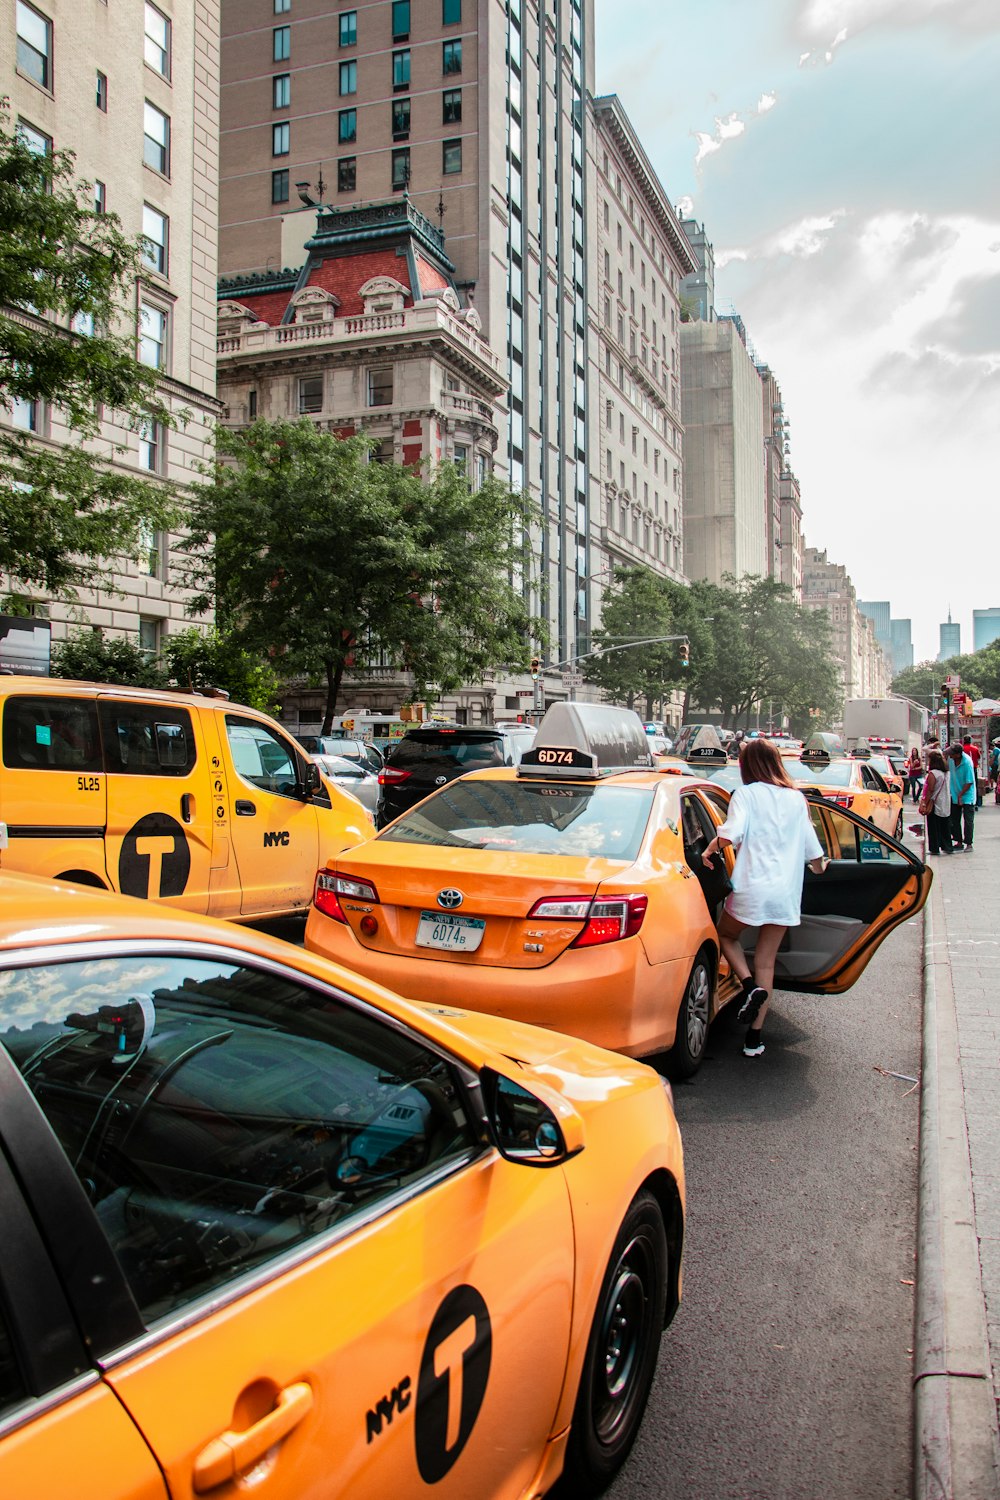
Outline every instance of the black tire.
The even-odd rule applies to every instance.
[[[666,1055],[666,1065],[671,1078],[684,1079],[693,1075],[701,1065],[706,1049],[714,983],[712,962],[704,948],[696,957],[678,1013],[675,1042]]]
[[[585,1500],[603,1493],[623,1465],[637,1436],[654,1378],[663,1325],[670,1267],[662,1212],[652,1193],[641,1191],[632,1202],[617,1235],[600,1292],[586,1354],[566,1454],[563,1477],[556,1491],[568,1500]]]

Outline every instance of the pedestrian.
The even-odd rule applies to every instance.
[[[906,766],[907,781],[913,803],[917,804],[920,799],[920,788],[923,775],[923,763],[919,749],[915,745],[911,750]]]
[[[951,807],[951,837],[956,850],[972,850],[976,804],[976,779],[972,760],[964,751],[962,746],[956,743],[949,747]]]
[[[789,778],[777,748],[765,739],[745,739],[738,760],[743,785],[733,791],[725,820],[702,854],[703,862],[710,866],[722,847],[733,846],[737,851],[732,877],[732,893],[727,896],[719,925],[720,948],[744,988],[737,1016],[748,1025],[743,1048],[744,1056],[757,1057],[764,1051],[761,1033],[773,986],[776,955],[787,928],[800,925],[803,865],[820,875],[829,865],[815,832],[805,797]],[[752,970],[739,938],[748,927],[758,928]]]
[[[981,751],[978,746],[973,743],[968,732],[963,740],[963,752],[969,756],[972,761],[976,782],[976,804],[977,808],[982,806],[982,796],[979,786],[979,768]]]
[[[926,817],[927,851],[930,856],[949,855],[954,853],[951,834],[951,789],[949,769],[944,757],[939,750],[932,750],[928,758],[929,765],[918,810]]]

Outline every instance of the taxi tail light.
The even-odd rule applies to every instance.
[[[394,767],[383,767],[378,774],[378,781],[380,785],[398,784],[410,778],[412,774],[411,771]]]
[[[347,918],[341,905],[341,897],[346,896],[353,899],[377,904],[379,898],[373,885],[367,882],[336,875],[322,869],[317,875],[314,891],[313,904],[322,913],[341,923],[347,923]]]
[[[836,795],[831,798],[835,805],[842,808],[849,809],[853,806],[854,799],[853,795]]]
[[[570,946],[577,948],[605,944],[633,936],[640,930],[648,905],[648,897],[644,894],[635,894],[619,898],[607,899],[544,899],[537,902],[528,914],[529,919],[583,920],[586,924]]]

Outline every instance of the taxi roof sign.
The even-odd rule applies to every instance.
[[[814,762],[827,763],[833,759],[846,759],[843,743],[838,735],[826,732],[817,732],[810,736],[803,748],[800,758],[803,762]]]
[[[522,757],[517,772],[519,777],[543,777],[597,778],[629,770],[652,770],[654,762],[642,721],[634,711],[610,706],[566,702],[555,704],[547,710],[539,725],[533,745]]]
[[[705,724],[700,726],[689,742],[685,756],[688,765],[701,765],[715,767],[728,764],[728,755],[722,744],[718,731],[714,725]]]

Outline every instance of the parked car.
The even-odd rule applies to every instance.
[[[305,748],[313,755],[335,755],[367,767],[377,775],[384,762],[384,754],[373,742],[355,738],[339,736],[313,736],[304,740]]]
[[[392,746],[378,777],[380,792],[376,813],[376,825],[382,827],[444,785],[468,772],[492,767],[517,766],[523,753],[534,743],[535,729],[529,725],[508,727],[492,726],[467,726],[454,723],[436,723],[411,730]]]
[[[377,774],[368,765],[333,754],[315,754],[312,758],[326,780],[354,796],[374,815],[379,789]]]

